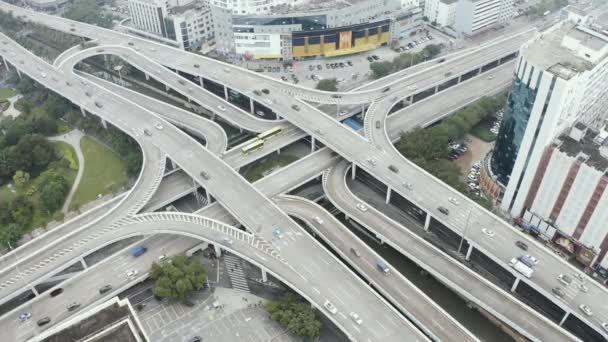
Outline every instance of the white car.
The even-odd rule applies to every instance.
[[[41,75],[42,78],[46,78],[47,74],[46,76],[46,73],[42,72]]]
[[[327,299],[324,304],[324,307],[331,313],[335,315],[338,311],[336,307],[330,302]]]
[[[578,287],[580,291],[586,293],[588,292],[588,288],[583,284],[577,284]]]
[[[585,280],[584,276],[580,273],[575,273],[573,274],[575,278],[576,278],[583,283],[585,282]]]
[[[351,312],[349,315],[353,321],[359,325],[361,325],[363,322],[359,315],[354,312]]]
[[[272,105],[275,103],[270,99],[265,99],[264,102],[270,105]]]
[[[411,190],[413,189],[413,185],[412,184],[407,182],[403,182],[402,185],[402,187],[403,185],[406,189]]]
[[[448,198],[449,202],[450,202],[455,205],[459,205],[459,203],[457,199],[452,197],[450,197]]]
[[[367,211],[367,206],[362,203],[357,203],[356,206],[360,211],[365,212]]]
[[[492,230],[485,228],[484,229],[483,227],[482,232],[485,234],[491,237],[495,236],[495,232]]]
[[[581,304],[579,307],[580,310],[588,316],[592,316],[593,314],[593,313],[590,308],[586,305],[585,304]]]
[[[345,110],[343,110],[339,112],[338,115],[339,116],[341,117],[347,115],[348,112]]]
[[[127,277],[131,278],[135,277],[138,273],[138,271],[136,270],[131,270],[127,271]]]
[[[167,256],[164,254],[163,254],[158,257],[158,261],[161,262],[165,260],[166,260]]]
[[[538,259],[528,254],[527,256],[526,254],[526,258],[527,258],[531,261],[536,265],[538,265],[539,261]]]
[[[415,85],[412,85],[407,87],[408,90],[412,90],[412,91],[417,89],[419,88]]]
[[[222,111],[226,111],[226,107],[223,105],[218,105],[217,108]]]
[[[571,284],[572,283],[572,279],[568,276],[563,274],[559,274],[557,278],[557,279],[565,285],[567,286]]]
[[[223,237],[223,241],[227,244],[231,245],[233,244],[233,240],[228,237]]]
[[[608,331],[608,323],[602,323],[601,325],[604,330]]]
[[[373,166],[376,166],[377,164],[377,163],[376,159],[370,158],[366,160],[369,161],[367,162]]]
[[[316,216],[315,215],[314,220],[317,224],[322,225],[324,222],[320,217]]]
[[[164,128],[162,124],[160,122],[156,122],[154,125],[154,127],[158,130],[162,130]]]
[[[28,312],[24,312],[26,313],[22,313],[19,317],[19,320],[22,322],[29,320],[31,317],[32,316],[31,313]]]

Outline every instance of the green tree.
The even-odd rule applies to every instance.
[[[11,221],[17,224],[21,227],[29,226],[32,220],[33,212],[33,205],[24,195],[19,195],[13,199],[10,204],[11,216]]]
[[[30,178],[30,177],[29,173],[20,170],[16,171],[13,177],[13,181],[18,188],[22,188],[29,182]]]
[[[0,229],[0,244],[7,248],[15,248],[19,240],[23,235],[23,230],[18,224],[14,223],[9,224],[4,226]]]
[[[423,48],[422,53],[427,56],[427,57],[432,59],[433,58],[438,55],[441,51],[443,46],[439,44],[429,44]]]
[[[41,179],[39,187],[39,202],[40,208],[48,213],[52,213],[61,207],[69,188],[68,183],[64,176],[53,170],[49,170],[44,172],[40,177]]]
[[[319,81],[316,87],[316,89],[322,90],[325,91],[329,91],[333,92],[337,91],[337,80],[334,78],[330,79],[326,79]]]
[[[71,109],[71,105],[69,101],[62,97],[52,92],[47,98],[44,104],[44,108],[46,112],[54,118],[58,118],[63,116],[67,112]]]
[[[309,339],[315,339],[319,337],[322,325],[315,312],[308,303],[297,300],[293,294],[288,294],[280,300],[276,302],[268,302],[265,307],[272,319],[287,328],[287,330],[296,335],[302,337]]]
[[[207,274],[200,261],[196,259],[189,260],[185,255],[178,255],[172,258],[170,262],[166,262],[161,264],[153,263],[151,268],[150,275],[151,279],[155,280],[154,294],[159,297],[164,298],[170,298],[185,301],[187,297],[192,291],[203,289],[207,281]]]
[[[93,0],[74,0],[68,7],[64,14],[65,17],[70,19],[100,26],[106,28],[111,28],[113,17],[99,10],[99,5]]]
[[[370,64],[370,68],[373,73],[375,78],[380,78],[385,76],[393,72],[393,63],[385,61],[386,62],[374,62]]]

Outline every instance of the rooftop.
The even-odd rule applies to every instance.
[[[579,141],[574,139],[567,133],[560,136],[555,143],[559,151],[564,153],[571,157],[579,159],[589,166],[592,167],[601,172],[607,171],[608,167],[608,159],[603,156],[600,151],[601,145],[600,145],[593,141],[598,134],[598,132],[586,128],[586,126],[580,123],[576,123],[576,128],[581,129],[586,129],[586,130],[581,140]]]
[[[448,4],[452,4],[458,2],[458,0],[440,0],[442,3],[450,5]]]
[[[563,46],[562,42],[565,36],[580,41],[582,45],[599,50],[608,43],[605,41],[578,29],[574,23],[563,22],[536,37],[535,40],[526,43],[523,48],[523,54],[528,61],[534,65],[551,72],[564,79],[569,79],[578,73],[592,68],[593,66],[590,62],[576,55],[575,52]]]

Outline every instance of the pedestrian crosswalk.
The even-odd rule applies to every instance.
[[[229,278],[233,289],[240,290],[249,293],[250,292],[242,265],[241,261],[238,257],[228,254],[224,255],[224,262],[228,271]]]

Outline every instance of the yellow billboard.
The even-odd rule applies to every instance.
[[[340,32],[340,45],[339,43],[340,49],[347,49],[351,48],[352,35],[352,31],[347,31],[343,32]]]

